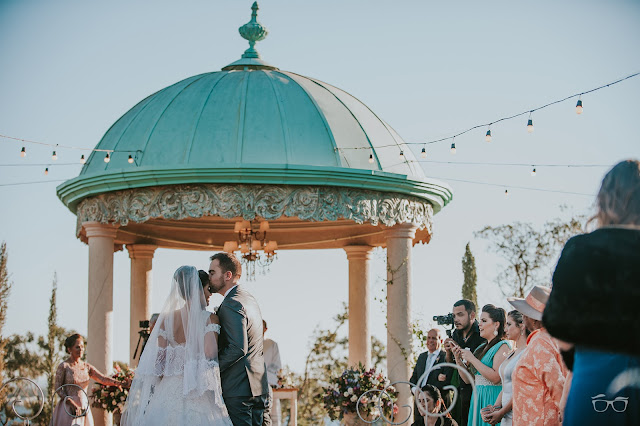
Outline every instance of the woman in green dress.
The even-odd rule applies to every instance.
[[[472,396],[468,419],[468,426],[485,425],[490,425],[482,420],[481,409],[494,403],[502,388],[499,373],[500,366],[507,356],[511,349],[510,344],[504,339],[506,314],[504,309],[488,304],[483,307],[479,324],[480,336],[486,339],[487,343],[478,347],[474,354],[468,349],[454,347],[453,352],[457,364],[467,368],[474,374],[475,382],[475,390]],[[460,376],[467,382],[465,375]]]

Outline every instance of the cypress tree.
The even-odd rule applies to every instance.
[[[472,301],[478,309],[476,285],[477,287],[477,274],[476,270],[475,259],[470,249],[470,244],[467,243],[464,255],[462,259],[462,269],[464,277],[462,288],[462,298]]]

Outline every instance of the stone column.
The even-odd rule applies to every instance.
[[[84,222],[83,226],[88,240],[89,250],[88,305],[87,361],[104,374],[110,374],[112,370],[112,348],[113,336],[112,327],[113,305],[113,263],[114,243],[117,227],[97,222]],[[112,415],[100,409],[92,408],[95,426],[106,426],[112,424]]]
[[[142,350],[142,341],[140,341],[140,346],[138,346],[139,338],[139,322],[143,320],[149,320],[151,313],[152,260],[157,246],[146,244],[127,244],[127,248],[131,262],[130,303],[130,343],[129,364],[133,367],[137,366],[140,354]],[[137,346],[138,348],[135,361],[133,357]]]
[[[387,252],[387,369],[390,382],[408,381],[411,373],[409,365],[409,361],[412,355],[411,342],[411,317],[410,313],[411,303],[411,257],[412,241],[415,236],[416,226],[412,224],[400,224],[388,229],[385,233]],[[414,407],[410,389],[407,384],[397,385],[399,393],[398,404],[400,411],[393,421],[400,422],[409,417],[410,409],[402,406]]]
[[[357,366],[360,362],[367,368],[371,368],[371,339],[369,323],[369,302],[370,294],[369,271],[369,261],[371,257],[372,246],[348,246],[343,248],[346,251],[349,264],[349,308],[348,312],[349,316],[349,351],[348,362],[350,366]]]

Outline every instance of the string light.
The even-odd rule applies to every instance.
[[[128,159],[128,163],[131,164],[135,161],[134,160],[132,156],[133,155],[129,155]]]
[[[404,160],[404,154],[402,150],[401,149],[399,156],[401,160]]]
[[[490,143],[492,140],[491,130],[489,128],[486,133],[485,140],[486,142]]]
[[[80,162],[81,164],[85,164],[86,162],[86,160],[84,155],[85,154],[81,155]]]
[[[45,168],[44,175],[47,176],[49,172],[49,169],[47,168]]]
[[[55,150],[54,152],[53,150],[52,156],[52,160],[56,161],[58,157]]]
[[[504,193],[505,197],[508,197],[509,194],[507,189],[505,189]]]
[[[463,135],[476,129],[486,127],[504,121],[510,120],[537,111],[582,95],[594,92],[614,85],[629,79],[639,76],[640,72],[635,73],[617,80],[589,90],[578,93],[550,102],[539,107],[530,109],[523,112],[504,117],[491,121],[490,123],[480,124],[459,132],[455,134],[432,140],[419,142],[402,142],[407,145],[425,145],[438,143],[447,141],[450,139]],[[337,151],[371,149],[370,147],[345,147],[343,148],[333,148]],[[390,144],[375,146],[375,149],[398,146],[396,142],[395,144]]]
[[[108,152],[104,158],[104,161],[105,163],[109,163],[110,161],[110,156]]]
[[[581,100],[580,98],[577,102],[576,107],[576,112],[578,115],[582,114],[583,110],[583,105]]]
[[[532,168],[534,169],[531,171],[531,176],[534,176],[535,178],[536,174],[536,168]]]
[[[451,154],[456,154],[456,148],[455,143],[454,141],[451,145],[451,146],[450,150]]]
[[[421,151],[421,156],[422,158],[426,158],[427,156],[426,149],[424,146]]]
[[[26,157],[26,151],[25,147],[22,147],[20,154],[20,155],[22,158]]]
[[[531,113],[530,113],[527,125],[527,131],[528,133],[532,133],[534,130],[533,122],[531,117]]]
[[[368,162],[371,164],[375,163],[374,162],[373,154],[370,154]]]

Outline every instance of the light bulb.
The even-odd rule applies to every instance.
[[[110,161],[110,156],[108,152],[104,158],[104,161],[105,163],[109,163]]]
[[[45,168],[44,174],[45,176],[48,175],[49,171],[48,168]]]
[[[368,162],[371,164],[374,163],[374,159],[372,154],[370,154]]]
[[[55,160],[53,161],[57,160],[58,157],[57,156],[56,151],[53,151],[52,156],[52,160]]]
[[[485,141],[489,143],[490,141],[491,143],[492,139],[491,130],[488,130],[485,137]]]
[[[129,155],[128,159],[128,163],[131,164],[135,161],[134,160],[132,156],[133,155]]]
[[[534,167],[533,170],[531,172],[531,176],[536,176],[536,170]]]
[[[533,124],[532,119],[530,119],[528,120],[527,129],[528,133],[532,133],[534,131],[534,127]]]
[[[423,147],[421,151],[421,156],[422,158],[426,158],[427,157],[426,148]]]
[[[506,188],[504,193],[505,197],[508,197],[509,194],[507,189]]]
[[[22,158],[26,157],[26,151],[25,147],[22,147],[20,154],[20,155]]]
[[[401,160],[405,159],[404,158],[404,154],[403,151],[400,151],[400,155],[399,155]]]
[[[582,101],[578,99],[576,107],[576,112],[578,115],[582,113],[583,112],[583,108]]]
[[[455,143],[452,143],[451,146],[450,150],[451,154],[456,154],[456,150]]]
[[[86,162],[85,156],[83,155],[82,154],[80,160],[81,164],[85,164]]]

